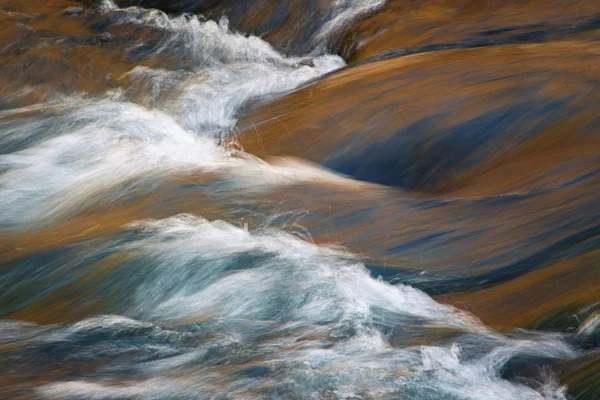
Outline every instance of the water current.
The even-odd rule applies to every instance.
[[[108,0],[89,8],[70,7],[56,12],[62,20],[91,25],[97,34],[84,38],[62,34],[28,33],[24,24],[14,28],[16,37],[37,38],[36,48],[77,52],[78,46],[113,47],[127,65],[114,67],[112,77],[90,84],[76,65],[50,80],[24,69],[21,81],[6,84],[0,116],[0,228],[5,238],[35,232],[50,232],[42,238],[31,237],[18,248],[5,245],[0,278],[0,369],[5,372],[0,381],[8,398],[87,399],[516,399],[566,399],[565,391],[550,371],[531,381],[508,379],[506,371],[517,361],[574,359],[581,351],[559,334],[528,331],[506,334],[495,332],[466,311],[438,303],[425,293],[404,283],[389,283],[368,271],[362,258],[335,244],[316,244],[301,224],[277,224],[278,215],[267,215],[261,220],[242,217],[251,200],[302,182],[324,185],[362,185],[349,178],[293,159],[269,164],[235,147],[237,117],[255,103],[268,101],[345,66],[345,61],[322,44],[348,21],[379,6],[381,1],[339,1],[328,21],[314,36],[313,51],[302,56],[284,56],[260,38],[231,31],[225,18],[214,22],[192,15],[169,16],[162,11],[140,8],[120,8]],[[86,227],[96,234],[62,237],[83,216],[91,221]],[[210,202],[228,203],[227,213]],[[93,220],[111,221],[109,230]]]

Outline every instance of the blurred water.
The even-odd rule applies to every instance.
[[[14,385],[11,396],[84,399],[193,398],[201,399],[324,398],[512,399],[565,399],[564,390],[551,378],[527,386],[501,377],[508,361],[520,357],[535,359],[567,359],[578,355],[559,335],[525,333],[510,338],[491,331],[468,313],[438,303],[423,292],[401,284],[392,285],[371,277],[359,258],[338,247],[319,246],[275,227],[241,226],[188,214],[126,224],[116,234],[69,244],[51,254],[45,252],[7,261],[1,272],[0,302],[4,316],[76,284],[73,307],[90,303],[100,311],[75,323],[43,325],[7,320],[0,321],[0,365]],[[0,227],[5,235],[19,234],[63,222],[94,205],[107,209],[158,190],[170,180],[195,174],[218,173],[230,196],[306,181],[351,184],[348,179],[311,166],[294,163],[271,165],[223,144],[233,136],[238,115],[252,102],[268,99],[345,65],[337,55],[284,57],[259,38],[229,32],[226,20],[204,21],[189,15],[172,18],[161,12],[134,8],[122,10],[106,0],[90,14],[111,26],[160,32],[160,39],[151,43],[124,43],[127,54],[143,58],[103,93],[57,96],[45,103],[4,110],[0,116]],[[320,34],[324,39],[354,16],[380,5],[380,1],[345,2]],[[42,307],[41,313],[57,312]]]

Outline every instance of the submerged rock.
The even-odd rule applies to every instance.
[[[488,46],[504,43],[515,43],[538,42],[578,32],[586,32],[592,29],[597,29],[600,22],[600,7],[596,3],[583,0],[565,2],[532,0],[517,1],[505,0],[494,1],[474,0],[393,0],[387,2],[379,11],[365,18],[350,29],[341,42],[340,50],[344,57],[352,61],[358,61],[366,58],[394,52],[415,52],[437,50],[448,48]]]
[[[425,192],[447,193],[458,190],[476,194],[488,194],[539,189],[567,181],[577,175],[576,163],[591,172],[599,166],[600,135],[596,134],[600,122],[595,117],[600,109],[599,91],[591,90],[600,77],[596,66],[600,59],[594,45],[583,42],[557,42],[544,45],[512,46],[439,52],[392,59],[347,69],[255,110],[242,117],[238,127],[245,132],[241,140],[246,150],[261,157],[288,155],[305,158],[360,180]],[[561,164],[572,171],[567,173],[560,169]],[[556,170],[550,182],[547,174]],[[568,60],[561,55],[569,50]]]

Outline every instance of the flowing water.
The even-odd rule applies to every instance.
[[[499,334],[465,311],[439,303],[420,290],[402,283],[388,283],[367,269],[362,258],[333,243],[315,243],[296,217],[305,210],[256,216],[256,204],[295,185],[362,188],[363,183],[299,161],[287,160],[269,164],[235,147],[237,118],[252,104],[272,99],[346,65],[341,57],[327,53],[322,43],[351,19],[380,5],[378,1],[341,2],[317,35],[312,53],[285,57],[260,38],[231,32],[226,19],[211,22],[192,15],[169,16],[161,11],[138,8],[121,9],[109,0],[88,8],[57,1],[45,11],[4,7],[3,48],[3,86],[0,103],[0,257],[0,361],[2,398],[95,399],[360,399],[566,399],[565,390],[549,370],[529,381],[508,379],[506,371],[517,361],[566,360],[582,355],[582,350],[560,334],[529,331]]]

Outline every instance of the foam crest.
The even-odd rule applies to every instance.
[[[224,222],[211,222],[189,215],[183,215],[159,221],[139,223],[135,228],[144,230],[149,237],[128,245],[138,255],[148,256],[153,262],[146,266],[146,275],[151,278],[139,289],[138,308],[146,318],[185,319],[200,315],[214,315],[220,318],[244,318],[303,322],[317,324],[335,321],[348,321],[372,324],[374,317],[370,309],[376,306],[392,313],[423,318],[433,324],[470,329],[484,329],[481,325],[467,315],[451,307],[439,304],[422,292],[404,285],[391,286],[384,282],[372,279],[364,266],[350,255],[338,249],[320,247],[278,230],[267,230],[252,233]]]
[[[165,113],[128,103],[106,99],[102,101],[81,101],[78,105],[66,103],[63,108],[32,117],[17,125],[9,121],[0,125],[0,142],[13,151],[0,155],[0,228],[12,228],[31,223],[44,224],[77,212],[84,206],[109,206],[132,194],[148,193],[160,185],[166,178],[193,172],[221,172],[226,178],[233,197],[238,189],[248,193],[264,191],[275,185],[285,185],[303,181],[316,180],[349,184],[347,180],[321,168],[289,160],[272,165],[243,153],[233,152],[218,145],[214,139],[191,132],[181,127],[173,117]]]
[[[235,126],[240,110],[252,102],[289,91],[308,81],[340,67],[345,64],[336,56],[322,56],[312,61],[312,66],[306,65],[295,67],[275,67],[267,63],[255,63],[242,65],[237,68],[224,68],[208,72],[209,75],[198,80],[193,79],[185,82],[182,87],[183,93],[179,100],[177,111],[171,110],[183,126],[191,130],[215,134],[219,136],[227,136]]]
[[[82,400],[91,398],[101,400],[138,399],[142,398],[153,399],[171,399],[175,398],[184,399],[204,399],[208,398],[195,391],[190,390],[186,390],[179,385],[164,379],[154,379],[136,385],[126,386],[115,386],[100,384],[89,382],[67,382],[47,385],[40,388],[36,393],[44,398],[53,399],[66,399]]]
[[[333,55],[324,55],[317,57],[285,57],[274,50],[269,44],[254,36],[245,36],[229,31],[225,18],[218,23],[211,21],[203,21],[194,16],[182,16],[171,19],[159,11],[135,10],[123,10],[122,23],[132,23],[156,27],[166,31],[163,39],[153,50],[153,57],[163,57],[173,65],[165,70],[158,70],[146,67],[137,67],[124,77],[133,81],[133,90],[126,94],[126,98],[135,98],[138,84],[149,86],[152,99],[152,105],[176,117],[180,124],[187,129],[207,135],[227,135],[234,128],[239,110],[250,102],[289,91],[306,82],[346,65],[340,57]],[[165,93],[171,93],[170,99],[160,95]],[[181,74],[181,70],[185,70],[188,74]],[[177,93],[173,96],[174,87]]]
[[[376,9],[384,4],[386,0],[336,0],[334,2],[335,12],[331,19],[325,24],[321,28],[317,33],[316,37],[319,44],[325,44],[327,40],[331,38],[333,34],[341,30],[346,25],[360,16]]]
[[[500,372],[512,360],[520,357],[566,359],[577,354],[556,335],[539,335],[526,339],[512,339],[490,331],[469,314],[439,303],[420,291],[401,285],[393,285],[371,278],[361,262],[343,249],[332,246],[318,246],[276,229],[251,230],[221,221],[210,221],[191,215],[180,215],[162,220],[138,222],[127,227],[129,240],[117,246],[127,257],[119,268],[130,282],[121,282],[133,293],[124,317],[114,316],[94,317],[66,327],[48,337],[54,342],[58,340],[78,357],[120,356],[126,352],[139,353],[135,362],[114,362],[104,372],[106,379],[54,383],[40,387],[38,393],[43,398],[73,397],[126,398],[211,398],[216,395],[256,399],[265,397],[305,399],[329,397],[346,399],[401,396],[410,398],[478,400],[529,399],[564,400],[564,391],[551,378],[534,388],[503,379]],[[454,334],[436,344],[394,345],[390,340],[393,335],[409,335],[412,329],[427,331],[452,328]],[[129,379],[120,379],[116,385],[110,376],[118,377],[127,370]]]
[[[0,168],[5,171],[0,177],[0,225],[9,226],[42,219],[52,214],[70,212],[91,200],[108,204],[136,189],[151,189],[142,178],[146,175],[164,174],[174,170],[215,163],[222,159],[223,150],[212,141],[192,134],[180,128],[172,118],[162,113],[152,112],[132,104],[105,101],[78,108],[61,116],[62,120],[59,124],[43,123],[30,125],[33,130],[22,133],[28,141],[39,140],[38,144],[0,157]]]

